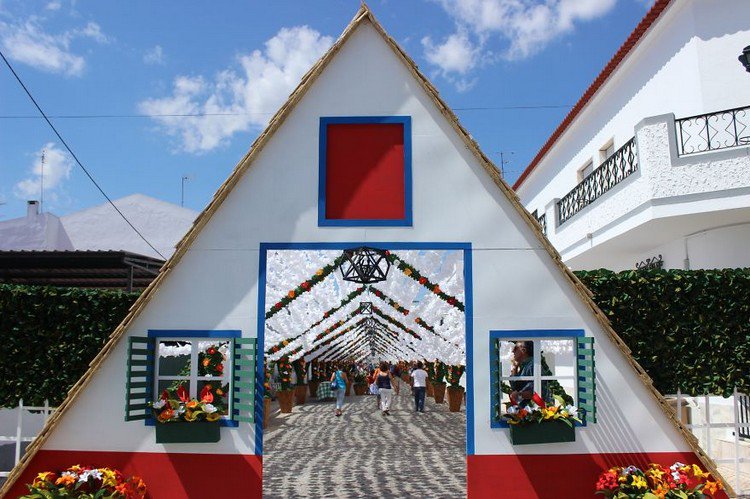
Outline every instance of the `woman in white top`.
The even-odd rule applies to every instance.
[[[423,365],[421,361],[418,361],[415,369],[411,372],[413,390],[415,402],[415,412],[424,412],[424,405],[426,390],[426,380],[428,376],[427,372],[423,369]]]

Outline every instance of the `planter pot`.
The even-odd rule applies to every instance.
[[[355,395],[360,396],[364,395],[366,393],[367,389],[367,385],[364,383],[355,383],[353,386]]]
[[[292,413],[294,390],[281,390],[277,392],[277,397],[281,413]]]
[[[346,383],[345,396],[350,396],[352,384],[351,382],[348,382]]]
[[[458,412],[460,411],[464,396],[464,389],[461,387],[448,386],[447,389],[448,400],[449,408],[450,412]]]
[[[155,427],[156,443],[211,443],[220,441],[220,426],[219,422],[198,421],[196,422],[184,422],[156,423]]]
[[[444,383],[433,383],[433,387],[434,397],[436,403],[441,404],[444,402],[446,386]]]
[[[307,385],[297,385],[294,390],[295,396],[295,405],[303,405],[306,401],[307,393],[307,389],[308,389]]]
[[[536,423],[521,425],[510,425],[510,437],[512,445],[538,444],[564,442],[571,442],[575,441],[575,428],[560,421],[547,421],[549,422]]]
[[[263,427],[264,429],[268,427],[268,422],[270,418],[271,404],[271,399],[268,397],[264,397],[263,400],[264,411],[263,414]]]
[[[434,398],[434,393],[433,386],[429,379],[427,379],[426,382],[426,395]]]
[[[308,384],[310,397],[313,398],[317,398],[317,393],[320,382],[316,381],[310,381]]]

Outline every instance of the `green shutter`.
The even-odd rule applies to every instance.
[[[232,420],[240,422],[247,422],[251,423],[255,421],[255,394],[256,390],[255,383],[256,376],[257,338],[237,338],[234,340],[233,355],[233,363],[234,367],[233,380],[233,409]]]
[[[151,417],[151,410],[148,403],[152,401],[153,387],[153,373],[155,361],[154,351],[155,347],[154,338],[144,337],[128,337],[128,346],[126,392],[125,421],[143,420]]]
[[[578,407],[585,410],[585,418],[587,422],[596,423],[595,370],[594,345],[594,337],[577,337],[578,389]]]

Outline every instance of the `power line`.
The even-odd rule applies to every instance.
[[[115,210],[149,247],[153,250],[162,258],[166,260],[166,257],[159,252],[125,216],[114,204],[108,195],[104,191],[80,161],[44,112],[13,68],[1,50],[0,55],[5,63],[39,112],[69,153],[86,175]]]
[[[131,118],[178,118],[201,117],[226,117],[247,116],[270,115],[275,114],[271,112],[251,112],[246,113],[195,113],[173,114],[108,114],[88,115],[82,114],[50,115],[49,118],[56,119],[108,119]],[[492,106],[462,107],[452,108],[453,111],[471,111],[494,110],[526,110],[549,109],[567,109],[573,107],[570,105],[519,105],[515,106]],[[0,119],[38,119],[41,117],[34,115],[0,115]]]

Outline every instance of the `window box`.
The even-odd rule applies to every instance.
[[[158,423],[155,425],[156,443],[211,443],[220,441],[220,426],[219,421],[210,422],[206,421],[198,422],[180,422]]]
[[[575,428],[561,421],[550,421],[538,424],[510,425],[510,437],[512,445],[540,444],[566,442],[575,442]]]

